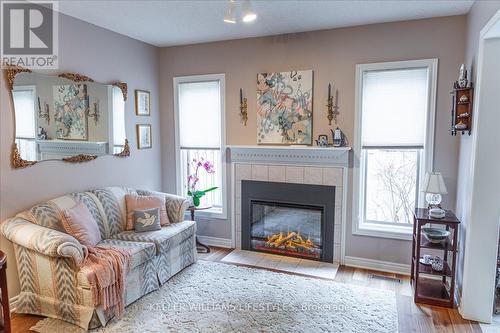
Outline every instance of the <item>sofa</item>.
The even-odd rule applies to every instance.
[[[78,202],[84,203],[98,224],[102,240],[98,245],[102,246],[128,249],[131,254],[130,269],[126,277],[126,282],[124,299],[126,305],[157,289],[171,277],[196,261],[196,246],[195,241],[196,223],[192,221],[184,221],[184,214],[190,203],[184,198],[164,193],[139,190],[121,187],[109,187],[65,195],[34,206],[1,224],[0,229],[4,236],[13,243],[17,263],[20,286],[20,293],[17,299],[16,312],[40,315],[60,319],[87,329],[103,326],[111,319],[111,311],[94,306],[90,286],[85,274],[79,270],[85,258],[86,249],[76,239],[65,232],[61,221],[62,211],[72,207]],[[165,197],[168,218],[172,223],[156,231],[142,232],[124,231],[126,220],[125,194],[148,195],[160,195]]]

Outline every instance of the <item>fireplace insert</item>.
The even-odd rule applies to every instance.
[[[265,252],[328,262],[333,262],[334,205],[335,201],[335,187],[318,185],[280,183],[252,181],[244,180],[242,184],[242,209],[241,214],[242,220],[242,249],[256,251]]]

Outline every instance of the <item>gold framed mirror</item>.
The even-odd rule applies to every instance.
[[[11,154],[11,164],[13,168],[24,168],[48,160],[60,160],[66,162],[77,163],[91,161],[100,156],[111,155],[118,157],[130,157],[130,149],[125,130],[125,103],[128,97],[127,84],[123,82],[99,83],[87,76],[75,73],[63,73],[56,75],[48,75],[34,72],[28,69],[16,66],[5,66],[4,71],[8,88],[10,92],[13,114],[14,135]]]

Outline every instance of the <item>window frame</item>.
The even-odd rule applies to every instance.
[[[179,90],[179,84],[186,83],[191,83],[213,81],[219,81],[220,87],[221,126],[221,141],[220,145],[221,165],[221,182],[222,210],[218,209],[201,210],[196,213],[198,217],[206,217],[218,220],[226,220],[228,208],[227,205],[227,195],[226,186],[227,182],[226,175],[226,144],[225,121],[225,74],[221,73],[222,74],[214,74],[179,76],[173,78],[174,110],[175,134],[175,149],[176,167],[175,171],[176,177],[176,193],[179,195],[184,195],[182,189],[181,170],[182,172],[181,159],[180,135],[179,120],[179,100],[178,96]]]
[[[428,69],[428,103],[425,126],[425,131],[424,148],[420,154],[421,161],[419,173],[420,177],[417,177],[417,198],[416,207],[421,206],[424,202],[424,193],[420,192],[418,180],[427,172],[432,171],[433,165],[437,85],[438,59],[423,59],[419,60],[400,61],[365,64],[356,64],[356,71],[355,94],[355,122],[354,141],[353,190],[352,225],[352,234],[357,235],[406,240],[410,240],[412,236],[412,227],[388,222],[384,223],[364,222],[364,210],[365,200],[364,200],[366,184],[362,162],[363,154],[361,138],[362,130],[362,118],[363,76],[365,72],[374,71],[397,70],[424,68]],[[379,148],[398,148],[396,145],[394,146],[385,146]],[[400,148],[412,148],[410,147],[399,147]]]
[[[19,137],[16,128],[16,119],[15,110],[14,111],[14,142],[18,145],[18,149],[21,150],[21,148],[19,140],[31,141],[35,143],[35,156],[39,159],[38,139],[37,135],[38,127],[38,121],[37,100],[38,96],[37,93],[37,89],[36,85],[20,85],[12,87],[12,98],[13,108],[15,109],[14,101],[14,91],[32,91],[34,97],[33,106],[34,106],[33,113],[33,120],[35,127],[34,131],[35,133],[33,138],[23,137]]]

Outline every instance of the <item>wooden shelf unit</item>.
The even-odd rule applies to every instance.
[[[456,135],[458,131],[463,134],[467,131],[469,135],[471,134],[472,122],[473,100],[473,90],[472,86],[467,88],[458,88],[455,82],[455,87],[451,93],[453,97],[452,98],[452,114],[451,131],[452,135]],[[463,128],[455,127],[460,123],[461,123],[467,126]],[[461,101],[462,97],[466,99],[466,101]]]
[[[458,237],[458,233],[460,221],[455,216],[452,211],[447,210],[445,218],[439,219],[430,217],[428,213],[428,209],[416,208],[414,214],[411,271],[411,281],[414,291],[414,302],[421,303],[452,308],[455,306],[455,283]],[[429,242],[422,233],[421,228],[429,224],[444,226],[445,229],[450,231],[451,233],[448,239],[438,244]],[[443,267],[443,271],[436,271],[432,269],[431,265],[420,264],[419,260],[427,252],[438,252],[442,253]]]

